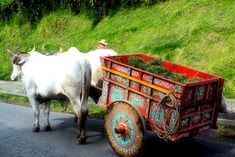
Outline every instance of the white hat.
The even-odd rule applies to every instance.
[[[106,46],[107,44],[108,46],[108,44],[105,39],[103,39],[99,42],[102,44]]]

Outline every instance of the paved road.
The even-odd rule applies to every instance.
[[[108,143],[104,135],[103,128],[103,120],[88,119],[87,132],[88,137],[86,145],[76,145],[76,126],[73,120],[73,115],[62,113],[51,113],[51,123],[53,131],[47,132],[32,133],[31,129],[33,122],[32,110],[29,108],[2,103],[0,103],[0,157],[67,157],[113,157],[117,156]],[[150,132],[147,137],[145,156],[172,157],[235,157],[235,145],[227,143],[215,141],[204,135],[198,136],[186,141],[175,144],[171,143],[166,143],[156,138],[154,134]],[[41,116],[41,120],[43,120],[42,115]],[[41,121],[41,125],[44,125]]]

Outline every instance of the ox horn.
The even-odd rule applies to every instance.
[[[15,55],[11,49],[7,48],[6,47],[6,51],[9,55],[10,53],[10,56],[14,56]]]
[[[29,53],[31,53],[35,51],[35,44],[33,48]]]
[[[7,52],[12,58],[15,54],[11,48],[9,48],[9,44],[8,43],[5,47],[6,52]],[[19,49],[19,47],[15,48],[18,49]]]
[[[63,51],[63,48],[61,46],[59,52],[60,53],[64,52]]]
[[[45,45],[43,43],[42,47],[42,51],[44,54],[45,50]]]

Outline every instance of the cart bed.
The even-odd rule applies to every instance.
[[[157,132],[159,136],[167,140],[177,141],[178,139],[196,134],[211,127],[216,127],[217,118],[220,105],[222,91],[223,87],[224,79],[218,76],[210,74],[177,64],[167,61],[162,60],[164,66],[168,71],[186,76],[189,78],[194,78],[196,77],[201,78],[201,81],[186,83],[188,84],[183,84],[140,69],[135,68],[127,65],[127,62],[130,57],[137,57],[147,62],[149,62],[155,58],[142,54],[136,54],[134,55],[127,55],[115,56],[101,57],[101,62],[104,76],[103,81],[102,95],[99,99],[98,105],[99,105],[107,109],[109,105],[116,101],[126,101],[137,108],[146,121],[148,129],[151,129]],[[164,105],[159,104],[165,96],[172,92],[175,98],[175,102],[171,101],[167,101]],[[165,130],[170,127],[171,130]]]

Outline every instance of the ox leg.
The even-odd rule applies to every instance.
[[[228,113],[226,100],[225,99],[224,95],[222,93],[221,100],[221,113]]]
[[[74,99],[76,100],[71,100],[72,104],[73,104],[75,113],[76,113],[77,119],[77,124],[79,131],[78,135],[77,136],[78,140],[77,143],[80,144],[85,144],[86,142],[85,126],[85,123],[87,114],[87,110],[82,108],[80,104],[81,104],[79,99]]]
[[[82,106],[81,111],[80,127],[80,136],[78,140],[79,144],[85,144],[86,142],[86,133],[85,129],[87,116],[88,115],[88,111],[86,106]]]
[[[74,122],[78,122],[78,119],[76,113],[74,116]]]
[[[65,100],[60,102],[60,103],[63,108],[62,112],[66,112],[67,111],[67,107],[69,103],[69,99],[67,99]]]
[[[33,97],[29,97],[29,100],[31,104],[34,114],[35,119],[35,123],[34,123],[32,131],[35,132],[39,132],[40,130],[39,120],[40,112],[39,107],[37,102]]]
[[[44,129],[42,130],[47,131],[51,131],[51,128],[49,120],[50,108],[50,102],[45,102],[43,108],[44,118],[45,116]]]

